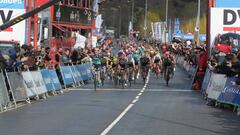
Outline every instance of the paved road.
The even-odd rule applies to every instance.
[[[236,135],[240,133],[240,118],[230,111],[218,109],[206,106],[204,101],[198,92],[189,91],[191,81],[180,68],[177,68],[176,74],[169,87],[166,87],[162,79],[156,79],[152,74],[146,87],[139,80],[134,87],[123,90],[112,86],[110,82],[96,92],[92,90],[92,84],[90,84],[58,96],[52,97],[47,100],[34,103],[6,113],[0,114],[0,130],[1,134],[12,135],[98,135],[107,133],[109,135],[194,135]]]

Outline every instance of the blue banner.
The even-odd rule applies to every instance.
[[[92,69],[92,64],[88,63],[90,64],[86,64],[78,65],[77,64],[76,69],[80,72],[82,80],[88,80],[92,78],[93,77],[92,74],[91,67]]]
[[[74,83],[73,77],[71,71],[71,67],[69,66],[63,66],[61,67],[60,67],[62,75],[64,82],[65,85],[69,85]]]
[[[88,79],[91,79],[93,77],[92,70],[92,65],[93,64],[89,63],[87,65],[86,63],[86,68]]]
[[[41,73],[47,89],[49,91],[57,90],[61,90],[62,88],[57,75],[55,71],[53,70],[44,69],[40,71],[42,72]]]
[[[177,34],[181,34],[180,26],[180,22],[179,18],[175,18],[174,25],[174,34],[179,35]]]
[[[239,8],[240,6],[240,0],[216,0],[216,7],[221,8]]]
[[[230,78],[228,78],[223,91],[221,93],[218,99],[220,101],[231,104],[240,106],[240,86],[238,85],[233,84],[234,81],[235,83],[237,79],[238,79],[240,78],[232,77]]]
[[[206,41],[206,34],[203,34],[199,35],[200,42],[201,41]]]
[[[184,34],[182,37],[182,39],[187,40],[194,40],[194,35],[190,34]]]
[[[168,38],[169,44],[172,40],[172,21],[170,17],[169,22],[169,26],[168,24],[169,27],[168,34]]]
[[[62,88],[61,84],[57,75],[55,71],[53,70],[49,70],[49,74],[52,80],[55,90],[61,90]]]
[[[51,77],[49,73],[49,70],[45,69],[41,70],[41,73],[44,81],[47,89],[48,91],[52,91],[55,90],[53,85],[52,82]]]
[[[79,82],[83,80],[79,71],[78,69],[77,71],[77,66],[71,66],[72,71],[72,75],[77,83],[78,82]]]
[[[0,0],[0,8],[13,9],[24,9],[24,0]]]

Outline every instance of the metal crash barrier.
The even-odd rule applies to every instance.
[[[5,79],[2,72],[1,74],[0,72],[0,109],[3,110],[4,110],[9,103],[10,101],[7,89],[5,83]]]
[[[230,77],[230,78],[223,74],[219,74],[215,73],[208,69],[206,69],[203,81],[201,85],[202,91],[202,93],[207,101],[206,105],[212,105],[219,106],[222,104],[226,104],[233,105],[234,107],[234,111],[237,111],[238,115],[240,115],[240,86],[234,84],[233,82],[234,82],[239,78],[234,77]],[[189,75],[193,80],[194,82],[194,78],[197,72],[198,67],[195,67],[189,64],[182,56],[178,56],[177,58],[177,62]]]
[[[27,101],[29,104],[31,100],[37,100],[42,97],[42,98],[44,98],[48,97],[48,93],[51,92],[62,91],[63,86],[66,88],[70,86],[70,87],[74,86],[74,87],[79,85],[81,81],[86,81],[92,79],[93,76],[91,71],[92,67],[92,64],[88,63],[85,64],[68,66],[60,66],[60,76],[58,75],[54,69],[43,69],[35,71],[31,71],[13,72],[6,72],[6,75],[4,75],[0,71],[0,111],[4,111],[8,109],[10,104],[14,103],[16,108],[18,102],[23,102]],[[63,83],[62,85],[60,79],[62,79]]]

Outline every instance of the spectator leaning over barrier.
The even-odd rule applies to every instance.
[[[60,65],[69,65],[71,63],[70,54],[70,50],[69,49],[65,49],[65,51],[62,55],[60,59]]]
[[[74,65],[76,65],[79,59],[79,54],[77,50],[78,49],[74,49],[71,56],[71,60]]]
[[[9,59],[7,63],[7,70],[10,71],[16,71],[21,67],[22,63],[20,60],[20,58],[17,54],[15,50],[16,49],[10,49],[9,51],[8,49]]]
[[[45,67],[47,67],[51,65],[50,51],[50,49],[51,48],[47,47],[46,46],[43,59],[44,61]]]

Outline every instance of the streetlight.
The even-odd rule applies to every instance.
[[[131,19],[132,25],[133,27],[134,15],[134,10],[135,6],[134,8],[135,4],[134,0],[132,0],[132,14]]]
[[[166,0],[166,16],[165,21],[166,19],[165,26],[165,44],[167,41],[168,27],[168,2],[170,1]]]
[[[148,8],[147,10],[148,6],[147,3],[148,5],[148,0],[145,0],[145,13],[144,26],[144,37],[146,37],[147,25],[147,12]]]
[[[200,0],[198,0],[198,10],[197,17],[195,30],[197,33],[197,46],[201,45],[200,44],[199,38],[200,32],[200,23],[199,25],[200,21],[200,12],[201,4]]]
[[[119,22],[119,38],[121,36],[121,32],[122,20],[122,11],[121,7],[122,9],[121,4],[117,7],[119,7],[119,17],[120,15]]]

